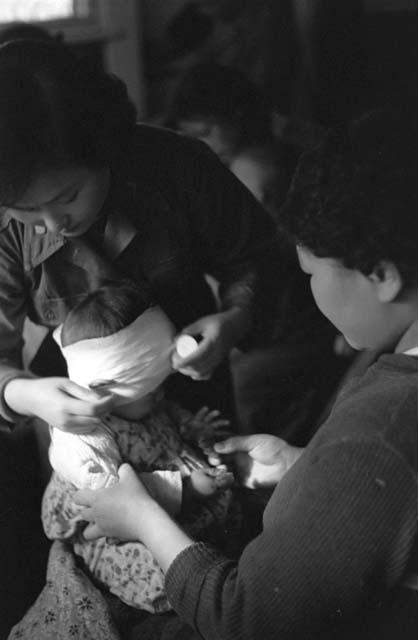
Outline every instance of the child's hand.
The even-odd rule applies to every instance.
[[[203,450],[208,448],[212,448],[214,442],[218,440],[229,436],[232,433],[226,428],[230,426],[230,421],[222,417],[220,411],[216,410],[211,410],[204,405],[196,414],[192,416],[182,425],[181,432],[183,436],[190,441],[195,443]]]
[[[234,483],[234,477],[232,473],[227,471],[226,467],[221,465],[220,467],[211,469],[200,469],[192,471],[191,475],[183,479],[184,502],[199,501],[205,500],[216,494],[219,490],[231,487]]]
[[[214,435],[219,432],[219,429],[230,426],[230,420],[221,417],[220,411],[216,410],[209,410],[209,407],[204,406],[193,415],[188,421],[187,426],[192,432],[199,435],[204,433]]]

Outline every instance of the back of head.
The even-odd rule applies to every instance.
[[[0,204],[10,204],[18,199],[38,173],[44,170],[65,168],[69,166],[80,166],[90,168],[101,168],[109,165],[115,157],[129,142],[135,122],[135,110],[127,95],[126,88],[121,81],[91,66],[85,61],[74,56],[64,44],[48,40],[17,40],[0,46]]]
[[[60,346],[67,365],[69,378],[82,387],[99,388],[116,394],[118,405],[135,402],[157,389],[172,371],[171,358],[175,328],[163,310],[157,305],[152,305],[147,288],[143,289],[129,281],[115,281],[105,285],[90,294],[68,314],[63,326],[57,328],[54,333],[54,337]],[[137,405],[130,408],[135,412],[129,416],[134,418]]]
[[[15,22],[0,31],[0,44],[16,40],[27,39],[34,40],[57,41],[61,41],[61,36],[54,36],[50,34],[48,30],[39,25],[25,22]]]
[[[145,311],[153,305],[147,287],[141,287],[129,281],[122,281],[104,285],[90,294],[69,312],[64,322],[61,333],[61,346],[65,347],[82,340],[105,337],[113,334],[126,327],[139,317]]]
[[[239,138],[243,138],[251,144],[263,142],[271,136],[270,117],[270,111],[260,89],[251,82],[242,72],[237,69],[215,63],[199,63],[188,68],[181,77],[172,97],[168,111],[167,120],[167,126],[176,129],[181,121],[198,120],[210,120],[233,127],[236,131]]]
[[[390,260],[396,264],[406,284],[416,284],[418,280],[418,120],[415,109],[395,110],[382,109],[368,114],[351,124],[346,132],[330,133],[317,149],[305,153],[300,160],[285,205],[281,210],[279,223],[295,242],[310,250],[318,257],[327,257],[339,260],[347,267],[369,274],[381,260]]]

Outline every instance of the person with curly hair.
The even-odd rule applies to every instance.
[[[356,349],[376,349],[382,353],[363,375],[352,378],[340,392],[329,415],[303,452],[295,449],[271,435],[236,436],[216,445],[219,454],[237,455],[246,485],[275,487],[265,510],[263,531],[246,546],[238,561],[233,561],[216,548],[194,541],[159,507],[127,465],[120,468],[120,482],[110,489],[78,492],[77,502],[85,507],[82,515],[92,523],[85,536],[111,535],[145,540],[166,572],[167,594],[180,619],[191,629],[170,637],[217,639],[381,638],[413,639],[418,632],[418,433],[416,421],[418,410],[418,215],[418,163],[417,159],[418,125],[415,115],[378,112],[353,123],[346,135],[328,137],[320,148],[302,156],[280,222],[296,244],[301,268],[308,275],[316,304]]]

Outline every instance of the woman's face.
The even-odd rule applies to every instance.
[[[39,227],[47,231],[69,237],[82,236],[98,218],[109,189],[110,179],[110,172],[108,168],[94,169],[69,167],[65,169],[45,171],[36,178],[20,199],[11,206],[3,208],[11,218],[23,223]]]
[[[195,117],[194,119],[182,120],[178,123],[178,130],[185,135],[198,139],[207,144],[215,154],[216,153],[224,164],[229,165],[235,153],[236,141],[236,134],[232,127],[214,120]]]

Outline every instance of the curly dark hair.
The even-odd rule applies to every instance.
[[[75,166],[98,168],[110,165],[119,152],[128,145],[136,119],[135,108],[128,97],[125,85],[119,79],[99,70],[86,61],[73,55],[65,45],[59,42],[21,39],[0,46],[0,204],[11,204],[17,200],[40,171]]]
[[[345,132],[329,133],[319,147],[302,155],[297,168],[285,203],[279,215],[279,226],[295,243],[305,247],[318,257],[327,257],[340,260],[344,266],[369,274],[381,260],[390,260],[396,264],[406,284],[418,281],[418,120],[412,110],[389,110],[383,109],[365,115],[351,124]]]

